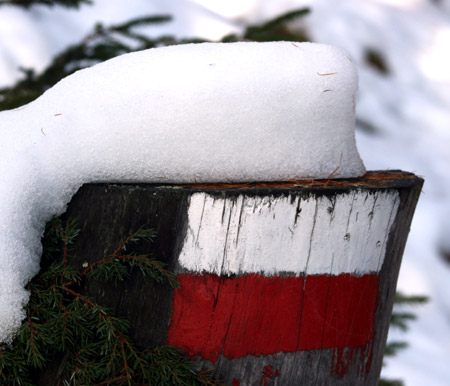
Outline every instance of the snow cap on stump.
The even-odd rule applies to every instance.
[[[153,49],[121,56],[67,77],[35,101],[19,109],[0,113],[0,203],[0,242],[2,249],[0,260],[0,341],[10,341],[24,316],[23,306],[29,297],[23,286],[38,272],[42,247],[40,240],[47,220],[64,211],[72,196],[82,184],[92,182],[237,182],[361,176],[365,171],[355,145],[354,130],[355,95],[357,87],[357,74],[349,57],[339,49],[319,44],[279,42],[265,43],[196,44]]]

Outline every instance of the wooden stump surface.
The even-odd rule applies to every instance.
[[[119,184],[92,184],[83,186],[70,203],[65,218],[76,219],[82,231],[75,244],[76,266],[94,262],[113,251],[127,235],[143,226],[157,230],[156,242],[135,245],[134,253],[150,253],[177,274],[182,287],[175,291],[166,283],[156,283],[134,271],[131,279],[114,286],[108,283],[91,281],[84,290],[90,296],[131,322],[131,336],[141,348],[169,343],[181,346],[204,368],[215,368],[214,376],[226,385],[377,385],[379,377],[401,259],[413,214],[424,180],[412,174],[398,171],[368,172],[365,177],[353,180],[297,181],[278,183],[181,185]],[[378,226],[389,229],[374,231],[362,216],[375,218],[379,212]],[[214,256],[214,247],[224,256],[220,264],[204,261]],[[268,271],[258,263],[275,260],[279,265]],[[381,254],[375,264],[368,254],[371,248]],[[260,252],[249,244],[256,231]],[[251,257],[256,261],[247,273],[243,271]],[[193,206],[195,202],[203,206],[200,216]],[[356,204],[358,199],[370,201],[371,205]],[[367,272],[357,271],[360,259]],[[291,215],[292,227],[282,224]],[[257,210],[266,220],[255,220]],[[321,261],[329,254],[331,263]],[[345,256],[340,264],[337,255]],[[291,253],[294,269],[290,269]],[[268,258],[263,251],[272,251]],[[280,243],[281,234],[287,239]],[[324,264],[325,274],[319,272]]]

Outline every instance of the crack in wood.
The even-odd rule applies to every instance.
[[[294,219],[294,228],[297,224],[297,222],[300,216],[302,210],[300,206],[301,202],[302,201],[300,196],[297,196],[296,199],[297,201],[295,214]]]
[[[246,197],[242,195],[238,197],[242,198],[241,199],[241,203],[239,216],[238,223],[235,246],[236,245],[237,246],[238,244],[239,236],[241,228],[242,220],[242,216],[244,208],[244,204],[246,199]]]
[[[228,386],[235,378],[243,385],[258,385],[263,367],[269,364],[280,373],[273,385],[377,385],[400,261],[413,211],[420,191],[421,180],[391,172],[381,179],[364,178],[352,181],[310,182],[305,186],[281,183],[264,186],[216,187],[207,191],[195,187],[179,189],[123,185],[93,185],[83,187],[69,207],[69,216],[77,215],[86,231],[81,234],[77,251],[87,253],[92,262],[103,251],[97,242],[100,238],[114,246],[117,237],[145,223],[161,230],[161,236],[150,251],[156,256],[162,256],[169,267],[179,264],[178,277],[181,287],[172,292],[168,285],[155,285],[145,279],[130,280],[122,292],[102,286],[90,288],[88,294],[111,302],[111,309],[132,315],[132,337],[146,345],[180,342],[201,368],[215,368],[214,377]],[[348,242],[342,238],[346,225],[351,237]],[[283,281],[296,284],[289,287],[274,285]],[[58,384],[57,380],[44,384]]]
[[[315,203],[315,209],[314,214],[313,223],[309,240],[310,240],[309,245],[307,258],[306,260],[305,271],[307,274],[308,270],[309,262],[311,254],[313,238],[317,219],[318,208],[319,200],[316,200]],[[306,279],[305,281],[304,288],[305,288],[306,283]]]
[[[228,321],[223,339],[221,354],[222,352],[222,355],[225,349],[225,344],[227,340],[227,337],[229,333],[230,328],[233,318],[233,314],[234,313],[230,312],[230,316]],[[235,307],[236,301],[238,288],[239,286],[238,282],[236,280],[235,284],[235,288],[236,288],[233,300],[233,310]]]
[[[202,209],[200,217],[199,224],[197,232],[197,236],[195,240],[195,244],[198,248],[199,245],[199,241],[198,243],[201,228],[202,226],[203,216],[205,211],[205,207],[207,198],[206,194],[204,197]],[[191,198],[192,200],[192,195]]]
[[[370,231],[375,212],[375,209],[379,195],[380,194],[376,194],[378,193],[374,194],[374,201],[373,203],[371,212],[369,214],[369,231]]]
[[[223,257],[221,267],[219,272],[217,273],[221,276],[223,271],[224,273],[224,268],[226,261],[227,257],[228,245],[228,240],[230,229],[231,220],[233,211],[233,207],[235,206],[235,202],[233,199],[231,202],[231,206],[229,209],[228,222],[226,231],[224,244],[223,249]],[[224,207],[227,201],[225,199],[224,202]]]
[[[315,383],[313,384],[317,385],[319,378],[321,368],[320,364],[322,360],[322,350],[319,350],[319,357],[317,363],[317,369]],[[325,307],[325,315],[329,314],[328,313],[328,307],[330,295],[331,285],[331,281],[329,278],[328,282],[328,286],[327,293],[328,293],[326,302]],[[322,337],[322,342],[321,346],[324,347],[324,343],[326,326],[326,318],[325,316],[323,324]]]

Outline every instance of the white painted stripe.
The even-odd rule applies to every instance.
[[[188,212],[188,229],[179,259],[180,266],[192,272],[205,272],[223,275],[245,273],[260,273],[271,275],[281,271],[296,274],[328,274],[337,275],[343,273],[363,274],[378,272],[384,259],[388,234],[398,209],[399,197],[396,191],[373,192],[356,191],[330,197],[251,197],[240,195],[236,198],[221,198],[205,193],[196,193],[191,196]]]

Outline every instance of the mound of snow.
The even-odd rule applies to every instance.
[[[92,182],[237,182],[361,176],[365,170],[356,148],[354,133],[355,97],[357,86],[357,73],[351,61],[342,51],[329,46],[309,43],[265,43],[199,44],[154,49],[122,56],[76,73],[66,78],[35,101],[19,109],[0,113],[1,152],[0,157],[0,241],[2,248],[0,260],[0,341],[10,341],[24,316],[23,307],[29,297],[24,285],[38,272],[42,237],[46,221],[63,212],[71,198],[82,184]]]

